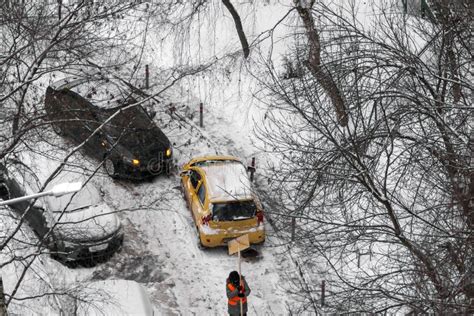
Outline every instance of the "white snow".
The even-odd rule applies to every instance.
[[[83,241],[92,240],[96,240],[112,234],[118,230],[121,224],[119,218],[114,214],[112,209],[105,203],[100,203],[102,204],[91,205],[78,210],[68,210],[58,219],[61,211],[59,210],[54,213],[55,220],[59,222],[56,228],[56,231],[67,240],[76,240],[79,236]]]
[[[92,182],[87,182],[89,178],[82,169],[69,165],[47,184],[44,191],[48,191],[57,185],[62,183],[81,182],[85,184],[77,193],[60,196],[47,196],[39,199],[35,205],[45,208],[45,215],[53,226],[53,222],[58,222],[57,230],[63,237],[75,240],[79,236],[88,238],[92,240],[110,235],[120,227],[120,221],[113,209],[103,201],[99,191]],[[41,154],[23,151],[19,154],[20,160],[26,165],[14,165],[10,167],[18,180],[23,181],[23,186],[27,194],[38,193],[49,176],[60,163],[56,160],[66,153],[59,153],[53,154],[54,147],[44,142],[40,142],[35,145],[52,155],[46,158]],[[76,156],[71,160],[76,161],[80,158]]]
[[[135,315],[152,316],[154,312],[152,305],[144,288],[137,282],[129,280],[106,280],[102,281],[97,281],[86,284],[79,296],[83,301],[78,304],[77,316],[82,316],[117,315]]]
[[[207,187],[211,202],[221,201],[222,202],[234,200],[247,200],[252,199],[251,184],[245,168],[241,162],[235,161],[224,161],[220,162],[212,162],[201,166],[206,175],[208,187]]]
[[[193,220],[179,189],[179,177],[175,174],[155,178],[152,182],[134,183],[113,180],[100,171],[92,180],[93,184],[101,188],[106,203],[119,212],[125,234],[123,251],[114,255],[108,262],[89,268],[68,269],[45,255],[40,254],[31,271],[43,271],[45,276],[40,282],[33,272],[22,284],[21,290],[26,296],[42,293],[38,285],[47,280],[51,291],[64,288],[69,289],[97,280],[108,279],[134,280],[145,287],[153,306],[159,315],[225,315],[227,308],[225,282],[230,272],[237,269],[237,256],[229,256],[226,247],[202,250],[198,245],[198,235]],[[221,75],[207,77],[203,75],[187,79],[166,93],[165,102],[154,105],[158,113],[156,120],[171,140],[177,165],[182,165],[193,157],[211,153],[229,154],[247,159],[259,154],[251,135],[255,122],[262,120],[264,111],[252,106],[256,80],[230,61],[222,70]],[[261,256],[255,259],[243,259],[242,270],[252,290],[249,300],[249,315],[286,315],[298,299],[288,294],[291,282],[298,282],[299,275],[270,225],[265,222],[266,242],[259,249]],[[238,39],[235,28],[227,13],[223,16],[217,8],[221,15],[213,22],[220,27],[212,34],[203,28],[202,37],[192,53],[195,62],[199,62],[216,52],[219,57],[230,48],[239,50]],[[231,197],[252,198],[251,185],[243,164],[237,163],[230,166],[208,166],[206,170],[209,174],[225,172],[227,180],[218,179],[210,184],[213,198],[227,199]],[[266,1],[258,4],[256,10],[249,4],[238,4],[238,10],[250,20],[254,18],[255,24],[244,23],[250,40],[256,40],[288,11],[288,4],[270,4]],[[177,62],[170,54],[175,51],[164,46],[163,42],[151,40],[160,37],[158,29],[148,40],[144,58],[150,65],[152,75],[164,65],[171,66]],[[68,306],[63,303],[45,299],[31,301],[33,305],[14,300],[8,309],[13,314],[41,314],[57,315]],[[11,294],[22,267],[18,265],[7,265],[3,271],[16,271],[10,274],[3,273],[6,292]],[[165,113],[167,101],[175,103],[178,112],[190,121],[185,123],[171,119]],[[199,102],[205,102],[204,129],[197,126],[197,112]],[[85,157],[80,161],[72,162],[93,171],[98,165],[97,161]],[[274,44],[276,59],[284,52],[285,42],[277,39]],[[50,140],[69,148],[72,144],[64,143],[50,131]],[[281,27],[271,33],[277,38],[277,34],[288,35],[288,28]],[[218,44],[212,44],[214,34],[219,39]],[[251,230],[264,229],[262,225]]]

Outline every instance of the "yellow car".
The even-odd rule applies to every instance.
[[[234,157],[226,156],[207,156],[193,159],[182,168],[181,179],[184,195],[198,231],[201,245],[207,247],[224,246],[230,240],[245,234],[249,235],[250,244],[264,243],[265,239],[264,217],[261,203],[252,190],[250,181],[243,163]]]

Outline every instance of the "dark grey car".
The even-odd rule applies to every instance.
[[[149,113],[140,104],[124,109],[128,105],[136,103],[136,99],[130,95],[113,107],[107,108],[97,106],[79,94],[66,87],[53,88],[48,86],[45,97],[45,108],[49,119],[55,132],[79,144],[88,139],[84,147],[86,154],[100,160],[104,159],[104,167],[109,176],[141,179],[168,171],[172,156],[172,151],[170,142],[164,133],[157,127]],[[91,136],[94,131],[117,112],[119,112],[95,134]]]

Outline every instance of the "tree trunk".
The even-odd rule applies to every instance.
[[[311,8],[315,1],[311,1],[309,8],[302,6],[300,1],[295,0],[296,8],[304,24],[310,47],[308,59],[306,65],[313,75],[329,96],[336,112],[338,122],[342,126],[346,126],[348,122],[348,116],[346,110],[344,101],[341,92],[337,86],[330,73],[324,72],[321,66],[321,60],[320,53],[321,49],[319,36],[315,26],[313,18],[311,14]]]

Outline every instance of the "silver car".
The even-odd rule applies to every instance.
[[[20,202],[10,205],[11,209],[20,217],[27,211],[25,218],[26,222],[46,247],[50,249],[52,257],[67,263],[78,262],[88,263],[104,260],[120,249],[123,241],[123,233],[120,221],[112,209],[103,200],[99,190],[91,183],[85,183],[89,179],[85,174],[69,171],[63,171],[47,185],[46,190],[60,183],[81,181],[85,184],[80,191],[74,194],[60,197],[45,197],[38,199],[30,206],[31,201]],[[34,172],[34,168],[28,167],[23,163],[9,161],[6,167],[0,167],[0,198],[5,200],[39,192],[41,187],[41,172],[48,171],[47,165],[40,163],[35,159],[38,164],[40,172]]]

